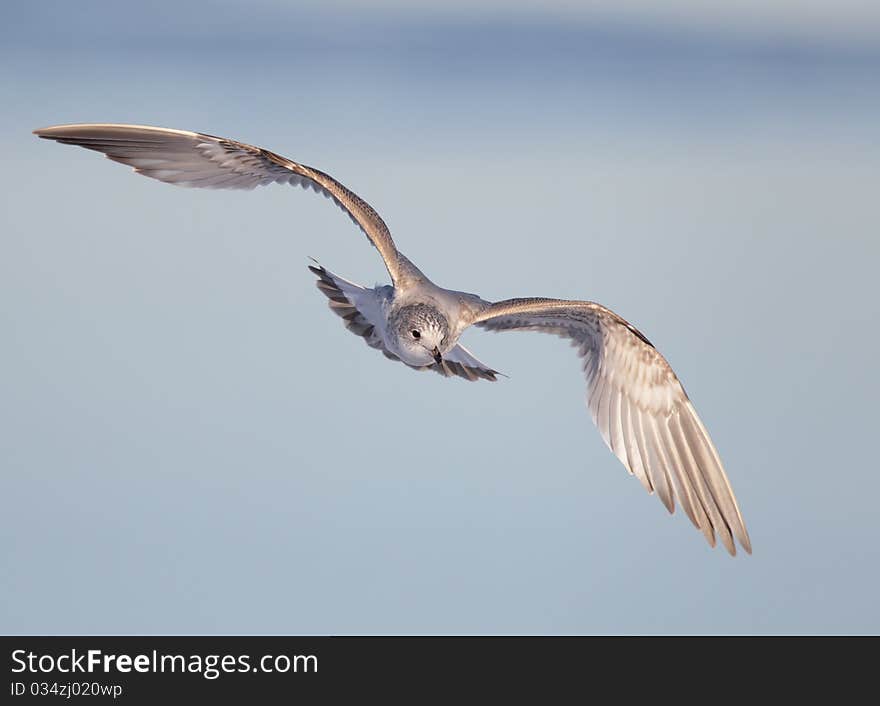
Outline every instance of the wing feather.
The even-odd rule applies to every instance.
[[[647,470],[646,465],[642,458],[638,445],[638,438],[633,420],[634,414],[634,407],[625,395],[621,395],[621,399],[624,429],[622,434],[627,452],[627,459],[634,473],[642,483],[646,490],[650,493],[654,493],[654,488]]]
[[[658,462],[654,461],[648,446],[644,430],[642,414],[634,404],[631,408],[633,426],[640,457],[652,486],[669,512],[673,513],[675,508],[674,499],[668,478],[665,470]]]
[[[658,445],[657,449],[671,478],[677,494],[682,501],[687,513],[695,526],[702,531],[710,545],[714,547],[716,542],[708,517],[691,483],[668,425],[668,418],[654,420],[658,431]]]

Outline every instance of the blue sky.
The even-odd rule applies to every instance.
[[[0,462],[3,470],[0,629],[13,633],[860,633],[880,630],[875,498],[880,490],[871,445],[877,395],[876,184],[879,176],[876,11],[851,1],[834,16],[798,12],[793,3],[748,4],[723,23],[702,14],[696,3],[632,4],[616,14],[600,2],[584,13],[563,2],[504,13],[498,4],[412,11],[390,1],[369,13],[350,4],[223,3],[153,4],[150,11],[108,2],[4,4],[0,35],[4,207],[0,213]],[[646,332],[675,367],[720,450],[752,536],[755,555],[733,559],[710,549],[679,511],[671,519],[604,447],[585,410],[579,365],[570,348],[550,336],[470,332],[463,343],[510,378],[491,385],[445,380],[392,364],[344,331],[312,284],[307,257],[367,286],[386,279],[380,260],[348,220],[316,196],[278,187],[248,193],[183,190],[140,178],[92,153],[38,141],[29,130],[49,124],[81,121],[134,122],[205,131],[255,143],[329,172],[369,201],[386,219],[401,249],[439,283],[494,299],[533,295],[599,300]]]

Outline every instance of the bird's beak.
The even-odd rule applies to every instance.
[[[438,365],[442,363],[442,357],[440,352],[438,348],[436,347],[435,347],[432,352],[435,361]]]

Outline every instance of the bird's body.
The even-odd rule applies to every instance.
[[[586,376],[588,408],[605,442],[631,474],[635,474],[650,493],[656,493],[671,513],[676,499],[713,547],[716,533],[731,554],[736,554],[734,539],[749,553],[752,547],[741,514],[715,447],[671,367],[644,335],[615,313],[593,302],[534,298],[489,302],[476,295],[439,287],[398,251],[384,222],[368,204],[325,173],[248,144],[200,133],[136,125],[84,124],[57,126],[34,131],[41,137],[96,150],[148,177],[183,186],[248,189],[278,181],[312,189],[332,199],[358,225],[381,254],[393,283],[366,289],[319,266],[309,267],[318,277],[317,287],[328,297],[330,308],[343,319],[347,328],[388,357],[414,368],[472,380],[495,380],[498,373],[480,361],[458,342],[463,332],[473,325],[492,331],[528,330],[559,335],[578,349]]]

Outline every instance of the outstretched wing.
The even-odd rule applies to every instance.
[[[76,124],[48,127],[33,131],[40,137],[101,152],[114,161],[131,166],[138,173],[164,182],[187,187],[230,189],[250,189],[275,182],[311,188],[331,199],[350,216],[380,253],[393,280],[397,281],[418,272],[397,250],[386,225],[373,208],[354,193],[325,173],[255,146],[207,134],[147,126],[112,124]]]
[[[596,303],[543,299],[513,299],[493,304],[478,314],[473,324],[492,331],[529,330],[555,334],[571,341],[582,357],[588,392],[587,401],[593,419],[607,445],[631,473],[636,475],[650,493],[656,492],[669,511],[673,513],[675,496],[692,522],[703,532],[710,545],[714,546],[716,532],[729,552],[735,554],[734,536],[747,552],[751,553],[751,545],[742,516],[717,451],[678,379],[665,359],[640,332],[619,316]]]
[[[353,333],[362,337],[369,346],[379,350],[389,359],[399,361],[399,357],[386,348],[382,334],[385,318],[383,306],[392,296],[391,287],[368,289],[347,280],[319,266],[308,266],[318,278],[317,287],[328,299],[329,308],[344,320],[346,328]],[[432,370],[444,376],[458,376],[468,380],[484,379],[494,381],[498,373],[482,363],[460,344],[446,354],[441,363],[423,367],[408,366],[418,370]]]

